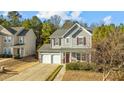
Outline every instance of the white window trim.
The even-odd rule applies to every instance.
[[[82,40],[85,36],[79,36],[75,39],[82,38]],[[82,44],[78,44],[78,46],[83,45],[83,42]]]
[[[24,37],[22,36],[19,37],[19,42],[20,44],[24,44]]]
[[[3,49],[3,53],[6,54],[12,54],[12,52],[11,48],[4,47],[6,48]]]
[[[70,42],[70,37],[66,37],[65,40],[66,44],[69,44]],[[67,41],[68,38],[68,43]]]
[[[12,42],[12,37],[10,36],[5,36],[3,40],[4,40],[4,43],[10,43]],[[6,39],[6,42],[5,41]],[[9,42],[9,40],[10,40],[10,41]]]

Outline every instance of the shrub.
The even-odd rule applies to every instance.
[[[94,63],[82,62],[73,62],[66,64],[66,70],[80,70],[91,71],[95,71],[96,69],[96,65]]]
[[[14,56],[15,59],[19,59],[22,58],[18,55]]]
[[[0,54],[0,58],[3,58],[3,54]]]
[[[0,58],[12,58],[12,55],[6,54],[2,54],[1,53]]]

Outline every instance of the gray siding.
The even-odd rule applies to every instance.
[[[76,30],[70,33],[69,31],[70,34],[69,34],[64,38],[61,39],[61,46],[59,45],[54,45],[54,41],[52,38],[51,41],[52,45],[51,43],[53,49],[54,48],[91,48],[92,46],[92,38],[91,34],[88,33],[90,32],[84,31],[86,30],[82,28],[82,30],[81,32],[80,30],[78,34],[77,32],[73,38],[74,33],[78,30]],[[77,38],[79,37],[83,38],[86,37],[86,45],[82,44],[81,45],[77,45]],[[66,43],[66,40],[68,37],[69,43]]]

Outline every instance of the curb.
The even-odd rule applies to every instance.
[[[62,81],[63,77],[65,73],[65,65],[63,65],[63,66],[55,78],[54,81]]]
[[[62,68],[64,66],[61,65],[57,67],[54,71],[55,72],[51,72],[53,73],[45,80],[48,81],[53,81],[56,77]]]

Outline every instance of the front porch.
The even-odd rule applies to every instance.
[[[63,62],[63,63],[76,62],[91,62],[91,53],[79,52],[64,52],[63,55],[63,60],[62,58]]]
[[[13,57],[21,58],[25,56],[24,47],[23,43],[22,45],[18,44],[17,44],[13,46]]]
[[[24,57],[24,48],[13,48],[13,57],[17,57],[20,58]]]

